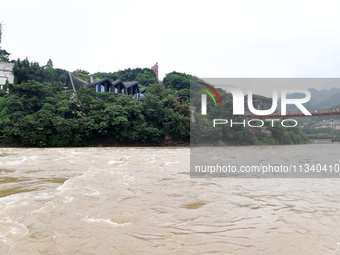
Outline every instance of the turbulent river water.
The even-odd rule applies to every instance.
[[[189,178],[190,148],[3,148],[0,151],[0,254],[194,254],[340,254],[340,179],[228,179],[224,178],[202,179]],[[340,145],[331,144],[322,146],[322,153],[340,151]],[[232,156],[242,158],[249,147],[238,147]],[[321,151],[317,144],[302,147],[308,151]],[[261,146],[262,152],[272,153],[274,146]],[[286,150],[289,146],[281,146]]]

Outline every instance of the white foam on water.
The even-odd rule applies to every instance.
[[[86,189],[90,191],[90,192],[85,193],[85,195],[90,196],[98,196],[102,194],[102,192],[100,192],[96,189],[87,187]]]
[[[164,165],[168,166],[169,165],[173,165],[178,163],[178,161],[174,161],[176,162],[165,162]]]
[[[67,203],[69,203],[75,198],[71,196],[66,196],[63,198],[65,198],[64,202]]]
[[[99,223],[105,223],[110,224],[117,227],[119,226],[123,226],[131,224],[129,222],[127,223],[118,223],[113,221],[109,219],[100,219],[90,218],[86,217],[81,220],[92,223],[94,222]]]
[[[8,217],[5,217],[0,220],[0,226],[1,226],[0,230],[3,230],[7,228],[7,231],[4,233],[0,232],[0,238],[5,237],[9,235],[20,235],[25,236],[29,231],[26,226],[22,223],[15,221]]]
[[[70,190],[74,190],[79,187],[78,186],[74,184],[74,182],[75,180],[84,176],[84,174],[82,174],[82,175],[74,177],[75,178],[71,178],[67,180],[61,185],[56,188],[56,191],[60,192],[59,193],[60,195],[63,191]]]
[[[59,191],[60,193],[65,190],[70,188],[67,187],[67,182],[70,180],[68,180],[66,181],[61,185],[56,188],[56,191]]]
[[[59,196],[63,198],[64,203],[69,203],[80,195],[91,196],[99,196],[103,194],[100,190],[100,186],[95,188],[91,185],[97,185],[96,183],[88,180],[98,180],[98,176],[102,178],[102,173],[107,173],[107,170],[103,170],[94,168],[89,168],[88,171],[78,176],[69,179],[63,183],[63,184],[56,188],[56,196]],[[89,185],[92,186],[93,187],[89,187]]]
[[[128,181],[132,182],[134,180],[134,176],[132,176],[132,175],[125,172],[114,170],[108,172],[111,173],[109,174],[115,175],[120,184],[123,184],[127,186],[130,186],[130,182],[129,184]]]
[[[54,235],[53,238],[54,239],[60,235],[61,234],[56,234],[58,235]]]
[[[23,236],[28,235],[29,231],[25,225],[21,223],[14,221],[7,217],[6,216],[6,220],[2,219],[1,221],[0,219],[0,242],[2,242],[10,246],[9,249],[10,251],[15,248],[15,246],[11,240],[12,235],[13,236]]]
[[[15,165],[19,165],[23,163],[27,160],[27,157],[23,156],[22,155],[21,159],[12,161],[9,161],[5,162],[5,165],[11,166]],[[4,162],[0,162],[0,165],[4,165]]]
[[[38,156],[30,156],[29,158],[30,160],[34,160],[34,161],[38,159],[40,157]]]
[[[25,202],[28,198],[29,197],[27,193],[17,193],[19,194],[14,194],[4,197],[0,198],[0,212],[10,208],[14,206],[18,206],[20,204],[19,201],[21,200]]]
[[[53,192],[47,192],[49,193],[45,192],[41,192],[43,193],[37,193],[39,194],[34,197],[36,199],[47,199],[51,198],[56,194]]]
[[[112,160],[107,163],[109,164],[116,164],[118,162],[114,160]]]

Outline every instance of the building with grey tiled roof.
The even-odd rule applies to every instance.
[[[137,81],[127,82],[123,82],[119,80],[112,82],[107,78],[106,78],[96,81],[89,83],[85,81],[73,73],[69,73],[67,78],[66,85],[67,89],[70,90],[77,91],[79,88],[83,87],[92,88],[97,92],[107,92],[117,94],[133,95],[134,97],[135,98],[140,99],[141,95],[145,90],[141,91],[139,88],[138,83]]]

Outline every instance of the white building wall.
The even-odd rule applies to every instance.
[[[14,63],[0,62],[0,88],[2,89],[6,82],[7,80],[9,83],[13,83],[14,82],[14,78],[13,71]]]

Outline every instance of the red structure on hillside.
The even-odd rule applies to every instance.
[[[164,81],[159,80],[158,73],[158,62],[156,62],[156,64],[150,68],[154,71],[154,72],[156,75],[156,76],[158,83],[162,83]]]

